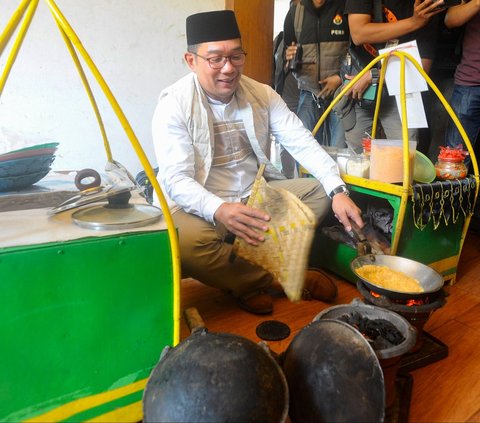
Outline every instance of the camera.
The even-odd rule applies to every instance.
[[[301,44],[297,44],[297,49],[294,57],[289,61],[288,68],[290,71],[294,71],[299,70],[300,67],[303,54],[303,49]]]

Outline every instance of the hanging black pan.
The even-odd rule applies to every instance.
[[[187,319],[191,328],[191,323],[195,322],[191,335],[173,348],[166,347],[158,363],[149,377],[143,397],[144,422],[247,422],[270,423],[284,422],[288,414],[288,386],[284,375],[279,365],[264,347],[238,335],[226,333],[209,333],[195,308],[191,308]]]

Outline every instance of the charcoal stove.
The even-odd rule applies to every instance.
[[[359,279],[356,285],[358,290],[362,295],[366,304],[374,305],[397,313],[402,316],[413,326],[417,329],[417,339],[411,350],[402,356],[395,381],[397,394],[395,401],[387,411],[385,418],[385,422],[408,422],[408,415],[412,393],[413,379],[409,372],[438,361],[448,356],[448,346],[424,330],[425,325],[434,312],[446,304],[446,294],[443,288],[421,299],[400,300],[390,298],[386,295],[373,291]]]
[[[431,342],[439,344],[443,348],[444,344],[440,341],[425,332],[423,329],[433,312],[445,305],[446,301],[445,297],[446,295],[443,289],[432,293],[428,296],[420,299],[411,299],[407,300],[391,299],[387,295],[378,293],[373,291],[360,280],[357,280],[357,288],[364,298],[365,303],[378,306],[395,312],[403,316],[413,326],[417,329],[417,340],[414,346],[409,352],[410,355],[420,352],[423,348],[425,343],[425,349],[431,350]],[[422,364],[425,365],[435,361]]]

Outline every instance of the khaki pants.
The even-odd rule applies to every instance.
[[[264,288],[271,284],[273,278],[271,274],[261,268],[238,257],[231,261],[232,247],[230,243],[225,242],[225,238],[228,232],[222,224],[214,225],[195,215],[179,210],[174,213],[172,217],[178,230],[180,253],[183,276],[194,278],[207,285],[230,292],[233,296],[238,297]],[[321,185],[315,178],[298,178],[296,179],[269,182],[271,186],[288,190],[298,197],[313,210],[319,223],[325,217],[330,209],[331,203]]]

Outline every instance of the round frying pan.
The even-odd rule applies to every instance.
[[[290,404],[289,415],[292,422],[299,423],[322,422],[382,422],[384,418],[385,402],[384,377],[378,358],[366,339],[356,329],[344,322],[337,320],[323,319],[311,323],[302,329],[294,338],[284,354],[283,368],[287,379],[290,395]]]
[[[209,333],[205,327],[197,325],[190,336],[173,348],[166,347],[148,380],[143,397],[144,422],[246,422],[271,423],[284,422],[288,414],[288,386],[284,375],[279,365],[264,347],[238,335],[226,333]]]
[[[355,275],[369,288],[379,294],[381,294],[393,299],[405,300],[410,299],[418,299],[426,297],[438,291],[443,287],[444,283],[442,276],[437,272],[428,266],[413,260],[398,256],[384,255],[378,255],[368,254],[356,258],[351,262],[350,266]],[[421,287],[423,288],[423,292],[414,292],[416,293],[402,291],[392,290],[379,286],[371,281],[364,278],[357,273],[357,269],[364,265],[376,265],[389,267],[391,269],[399,271],[419,281]]]

